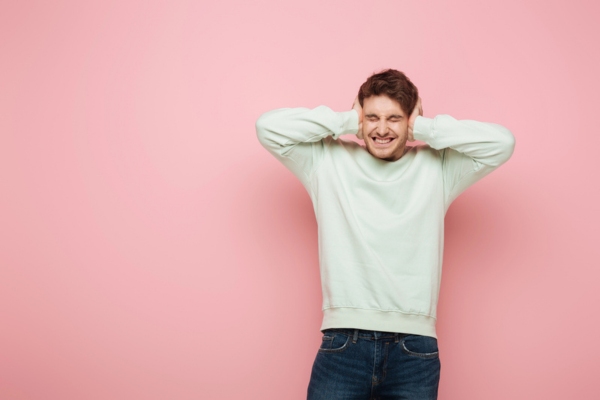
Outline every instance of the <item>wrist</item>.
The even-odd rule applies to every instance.
[[[358,132],[360,121],[359,123],[359,118],[358,114],[354,108],[352,110],[344,112],[340,112],[341,117],[341,125],[340,129],[342,133],[340,134],[355,134]]]
[[[418,115],[413,122],[413,126],[412,131],[414,139],[425,141],[433,135],[433,131],[434,119],[432,118],[425,117]]]

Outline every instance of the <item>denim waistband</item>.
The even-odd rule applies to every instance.
[[[404,333],[389,332],[379,331],[374,331],[358,329],[344,328],[330,328],[323,331],[324,332],[339,333],[354,337],[354,342],[358,338],[366,339],[370,340],[387,339],[394,339],[397,341],[410,334]]]

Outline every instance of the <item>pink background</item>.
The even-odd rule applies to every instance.
[[[337,111],[349,110],[361,83],[373,72],[389,67],[404,71],[420,89],[425,117],[443,113],[459,118],[501,123],[516,135],[516,151],[509,162],[458,197],[447,214],[444,271],[437,319],[441,362],[440,399],[596,399],[600,362],[599,218],[600,212],[598,103],[600,54],[597,50],[599,5],[591,1],[314,1],[294,2],[277,0],[214,2],[191,1],[2,1],[0,13],[0,399],[304,399],[312,365],[320,341],[321,305],[316,224],[309,197],[299,181],[260,146],[253,125],[260,114],[272,108],[327,105]]]

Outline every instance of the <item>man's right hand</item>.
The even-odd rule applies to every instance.
[[[363,114],[363,110],[361,106],[357,94],[357,96],[354,101],[352,108],[353,109],[357,111],[359,118],[359,125],[358,129],[357,136],[359,139],[364,140],[363,135],[362,128]]]

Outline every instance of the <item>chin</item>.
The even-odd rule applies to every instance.
[[[371,153],[378,154],[378,155],[387,157],[393,154],[393,153],[398,150],[396,148],[390,149],[380,149],[373,147],[371,147]]]
[[[377,158],[384,160],[391,161],[390,159],[391,159],[398,150],[398,147],[394,147],[393,149],[380,149],[373,147],[369,147],[368,150],[371,155]]]
[[[377,158],[384,159],[391,157],[393,153],[393,151],[379,151],[376,149],[371,149],[370,154]]]

